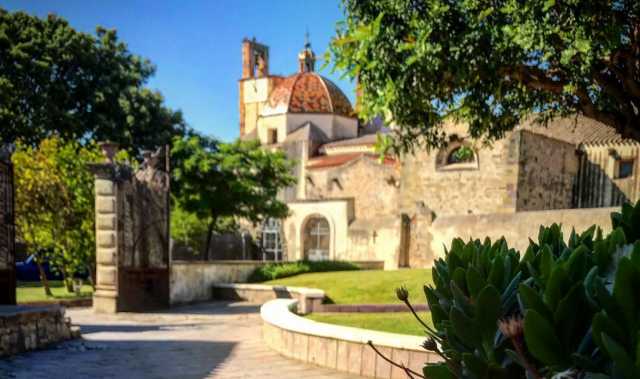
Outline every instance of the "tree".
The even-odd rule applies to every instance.
[[[443,142],[442,123],[447,118],[469,122],[471,137],[489,140],[501,137],[524,117],[535,111],[538,120],[544,123],[553,117],[579,113],[613,127],[625,137],[640,139],[640,2],[625,0],[614,1],[498,0],[494,1],[410,0],[369,1],[359,0],[344,0],[346,21],[338,25],[337,35],[327,55],[333,55],[335,67],[358,79],[362,94],[363,117],[368,118],[381,114],[400,126],[394,131],[398,148],[409,149],[418,142],[432,146]]]
[[[204,136],[192,136],[174,139],[172,151],[172,189],[175,200],[183,210],[194,213],[202,220],[208,220],[207,237],[204,253],[208,254],[210,247],[212,235],[217,226],[230,218],[247,220],[255,224],[269,217],[280,218],[287,216],[288,208],[286,204],[276,199],[280,190],[295,183],[295,179],[290,173],[293,165],[282,152],[271,152],[261,148],[258,141],[237,141],[233,143],[222,143]]]
[[[41,265],[46,258],[63,275],[67,288],[71,291],[72,279],[76,273],[84,271],[93,274],[95,270],[95,213],[94,209],[93,176],[87,167],[88,163],[99,161],[102,156],[97,147],[92,143],[84,147],[75,142],[65,142],[60,138],[55,136],[43,140],[36,148],[19,143],[12,159],[15,165],[16,199],[16,222],[20,236],[25,242],[32,253],[36,254],[43,284],[47,295],[51,295]]]
[[[149,61],[129,52],[126,45],[118,40],[116,32],[98,27],[95,36],[74,30],[65,20],[54,15],[42,19],[20,12],[10,13],[0,7],[0,126],[0,142],[12,142],[19,140],[23,143],[34,145],[44,138],[55,134],[66,140],[109,140],[117,142],[131,150],[150,149],[170,142],[172,136],[184,134],[186,128],[180,112],[175,112],[165,107],[161,94],[144,87],[148,79],[154,74],[155,68]]]

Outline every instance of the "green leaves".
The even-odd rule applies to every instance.
[[[542,316],[534,310],[529,310],[525,316],[524,327],[524,334],[527,347],[530,353],[537,359],[549,366],[555,366],[564,363],[563,358],[566,354],[563,350],[560,342],[557,338],[553,326]]]
[[[500,295],[494,286],[486,286],[479,294],[477,298],[477,303],[476,307],[478,311],[476,314],[476,318],[474,324],[482,334],[483,341],[487,344],[492,344],[497,328],[497,323],[499,318],[502,314]]]
[[[633,378],[640,376],[640,241],[626,238],[640,228],[634,218],[640,208],[640,202],[634,206],[624,206],[621,213],[611,216],[617,228],[605,237],[595,226],[581,233],[572,232],[567,243],[559,224],[540,228],[537,241],[532,241],[521,261],[518,253],[508,248],[503,239],[492,244],[490,240],[465,242],[460,239],[454,239],[444,258],[435,262],[433,274],[435,287],[424,289],[434,316],[435,336],[440,342],[442,352],[447,359],[450,376],[479,378],[494,377],[526,378],[526,366],[533,367],[541,376],[550,377],[574,370],[592,378],[610,377]],[[434,371],[442,370],[444,366],[440,364]]]
[[[449,370],[447,366],[443,363],[439,364],[428,365],[424,367],[423,372],[425,378],[434,379],[454,379],[455,377]]]
[[[185,134],[187,128],[181,114],[165,107],[162,95],[145,87],[147,81],[154,74],[155,68],[150,62],[129,52],[125,44],[118,40],[116,32],[98,28],[95,35],[78,32],[63,19],[52,15],[43,19],[20,12],[7,12],[0,9],[0,95],[0,142],[20,141],[33,146],[55,133],[65,140],[88,141],[112,140],[135,153],[143,149],[154,149],[170,142],[173,136]]]
[[[277,198],[278,191],[295,183],[295,178],[290,174],[294,163],[288,160],[283,152],[270,152],[260,147],[258,141],[244,142],[224,143],[202,136],[192,136],[173,139],[172,158],[173,175],[171,184],[175,202],[186,212],[194,214],[201,219],[208,220],[216,230],[219,218],[232,219],[241,218],[257,224],[268,217],[279,218],[287,217],[288,207]]]
[[[99,149],[93,144],[83,147],[74,142],[66,142],[55,136],[44,140],[35,148],[19,143],[12,157],[15,169],[16,198],[16,223],[20,234],[30,253],[45,252],[49,261],[68,278],[79,272],[92,268],[95,263],[95,252],[94,177],[86,165],[103,159]]]
[[[634,112],[633,96],[619,88],[619,83],[638,83],[637,74],[621,70],[611,63],[611,57],[621,56],[633,50],[633,26],[640,15],[640,10],[634,2],[592,2],[584,1],[562,2],[555,0],[519,1],[503,0],[492,2],[473,1],[449,2],[434,0],[405,0],[371,1],[344,0],[345,20],[337,27],[337,36],[329,48],[335,69],[345,70],[354,80],[357,76],[363,94],[361,101],[361,116],[368,119],[383,115],[399,127],[393,133],[395,150],[402,151],[428,146],[434,147],[446,142],[441,133],[446,119],[456,119],[468,125],[470,136],[490,141],[501,138],[532,113],[538,113],[540,122],[576,112],[598,119],[619,130],[625,125],[637,138],[640,116]],[[630,120],[622,125],[615,120]]]

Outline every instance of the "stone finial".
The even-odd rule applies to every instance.
[[[113,164],[114,164],[114,158],[117,153],[119,149],[119,145],[116,143],[108,141],[105,141],[98,144],[101,149],[103,154],[105,158],[106,163]]]

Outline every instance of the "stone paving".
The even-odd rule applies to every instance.
[[[196,379],[209,378],[232,379],[250,378],[307,379],[348,379],[357,377],[287,359],[269,349],[261,341],[261,322],[258,312],[259,306],[245,303],[232,303],[218,302],[178,308],[164,313],[96,315],[89,309],[71,309],[67,311],[74,324],[81,327],[84,339],[61,344],[48,350],[29,353],[0,361],[0,379],[23,379],[133,378],[173,378]]]

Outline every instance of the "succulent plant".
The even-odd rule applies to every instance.
[[[456,238],[443,258],[436,261],[433,270],[434,286],[424,288],[435,328],[426,332],[433,341],[427,345],[443,357],[444,362],[425,365],[424,374],[427,378],[578,378],[640,378],[640,202],[634,206],[624,205],[620,213],[612,214],[613,231],[605,238],[595,225],[579,235],[573,230],[566,242],[559,224],[540,228],[537,241],[532,241],[522,257],[502,239],[495,242],[474,240],[466,242]]]

